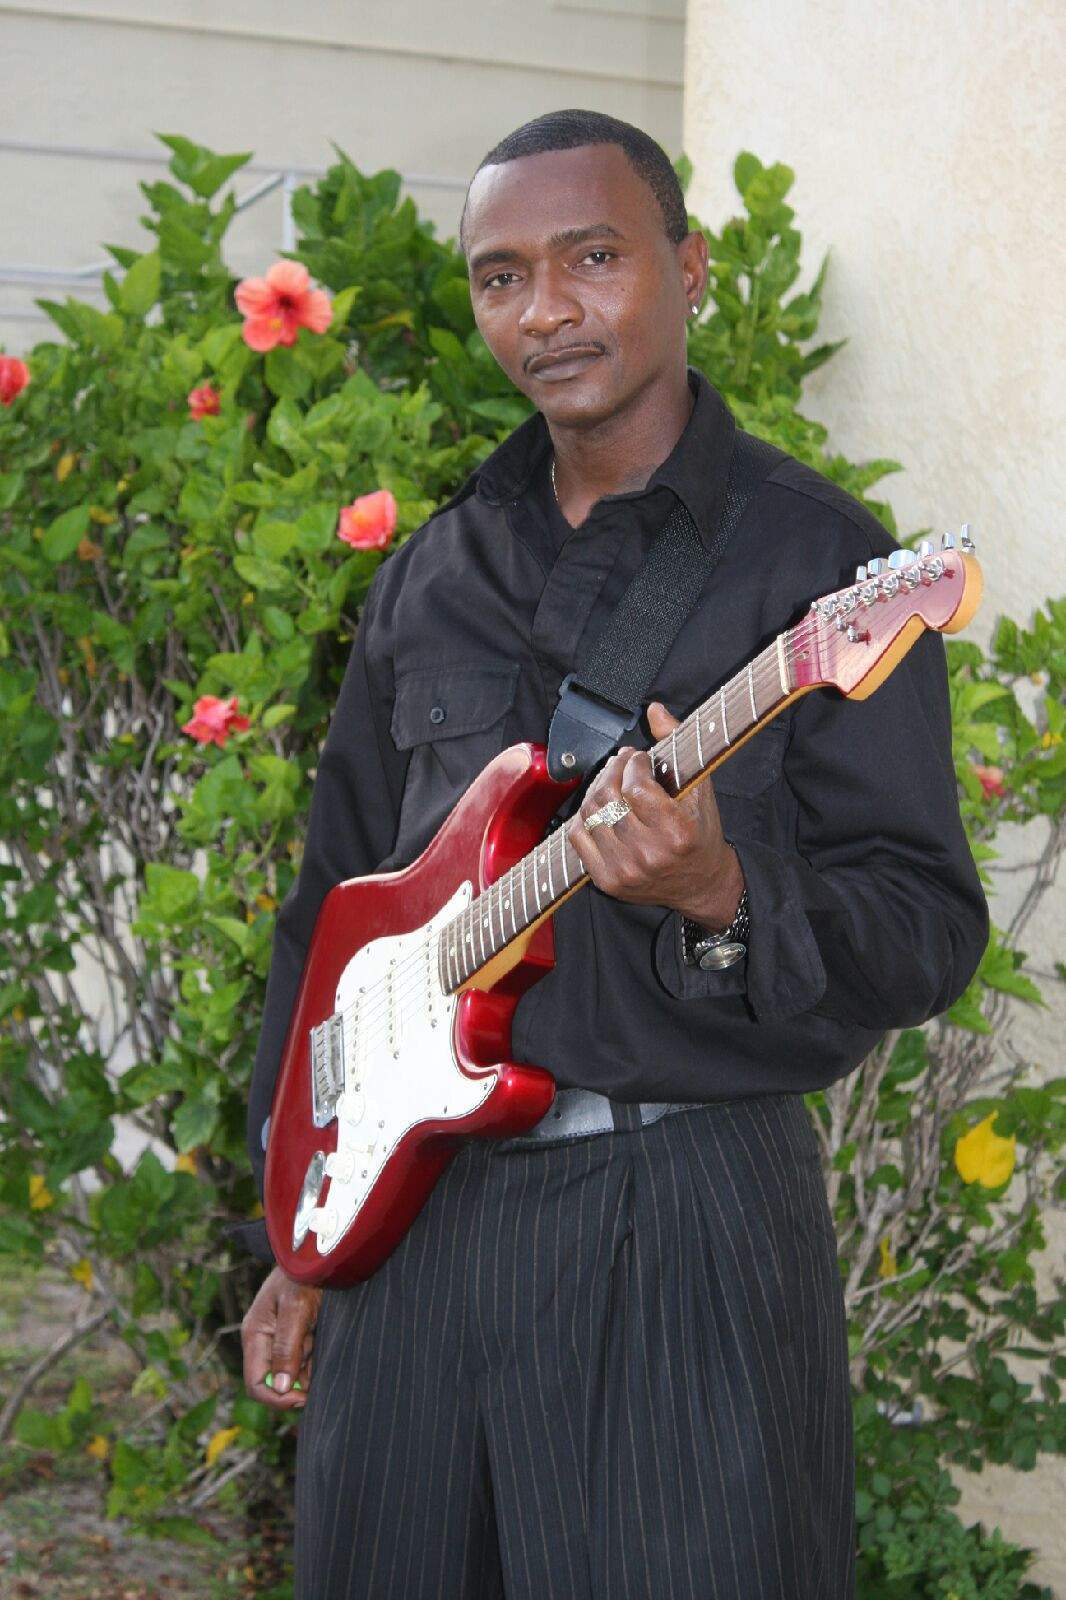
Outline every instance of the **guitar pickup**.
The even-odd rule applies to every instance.
[[[345,1035],[343,1014],[335,1014],[310,1030],[312,1118],[313,1125],[318,1128],[326,1127],[335,1117],[337,1104],[344,1086]]]

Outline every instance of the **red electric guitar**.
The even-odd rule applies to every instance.
[[[524,741],[501,752],[483,769],[418,859],[401,871],[348,880],[328,893],[318,916],[289,1025],[272,1105],[264,1176],[267,1232],[278,1263],[295,1281],[339,1287],[370,1277],[403,1237],[445,1166],[466,1136],[511,1136],[532,1127],[550,1108],[556,1085],[545,1069],[509,1062],[510,1024],[518,999],[554,963],[551,915],[588,880],[567,835],[577,816],[544,837],[544,828],[574,784],[557,784],[547,775],[545,746]],[[957,543],[952,536],[859,568],[854,584],[822,599],[650,750],[658,780],[674,798],[702,779],[790,702],[814,688],[830,686],[855,699],[868,698],[925,629],[954,632],[966,625],[979,605],[982,582],[966,528]]]

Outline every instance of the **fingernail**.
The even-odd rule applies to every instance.
[[[285,1394],[290,1389],[291,1381],[289,1374],[283,1372],[276,1375],[273,1387],[276,1393]]]

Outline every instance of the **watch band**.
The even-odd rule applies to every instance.
[[[748,892],[745,885],[732,920],[727,929],[714,933],[682,915],[682,950],[685,963],[706,970],[720,970],[732,965],[746,955],[750,926]]]

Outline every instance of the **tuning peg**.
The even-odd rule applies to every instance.
[[[917,559],[915,553],[909,549],[900,549],[892,552],[888,559],[890,568],[899,570],[913,564]]]
[[[954,550],[956,547],[956,540],[954,534],[950,533],[946,533],[942,536],[941,543],[942,549],[949,550]]]
[[[934,545],[932,541],[928,539],[924,539],[920,541],[918,549],[919,556],[924,559],[932,556],[934,551]]]
[[[860,583],[866,580],[867,576],[867,569],[865,565],[860,564],[856,569],[855,578],[855,582]]]
[[[867,566],[868,575],[872,577],[881,573],[885,568],[886,563],[882,558],[876,557],[871,559]]]
[[[967,523],[962,525],[960,532],[959,539],[960,548],[964,551],[974,551],[975,545],[970,530],[970,524]]]

